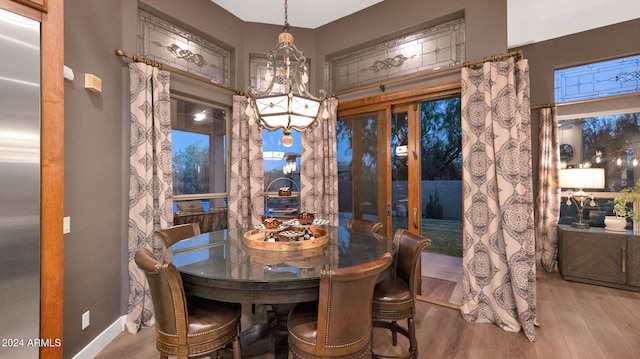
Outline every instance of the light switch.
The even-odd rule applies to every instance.
[[[66,66],[64,66],[64,77],[66,80],[73,81],[74,79],[74,74],[72,69]]]
[[[68,216],[63,218],[63,234],[67,234],[70,233],[70,217]]]

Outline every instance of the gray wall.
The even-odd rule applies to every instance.
[[[127,62],[114,54],[117,48],[136,54],[137,2],[133,0],[106,1],[100,0],[65,0],[65,64],[75,71],[75,81],[65,81],[65,216],[71,216],[71,233],[65,235],[64,306],[64,358],[70,358],[83,348],[117,319],[126,313],[128,296],[127,245],[129,126]],[[183,0],[179,2],[171,1],[148,1],[150,5],[197,28],[211,33],[222,42],[242,44],[241,22],[207,0]],[[222,90],[212,94],[212,87],[193,81],[189,82],[176,77],[173,89],[223,103],[231,103],[230,93]],[[90,73],[102,78],[102,93],[93,93],[84,89],[84,73]],[[86,329],[81,331],[81,315],[88,310],[91,314],[91,325]]]
[[[65,64],[75,70],[74,82],[65,81],[65,216],[71,216],[71,232],[65,235],[64,288],[64,356],[68,358],[76,353],[118,318],[126,307],[122,295],[126,287],[123,282],[126,257],[126,246],[123,240],[126,230],[123,214],[126,204],[124,194],[127,190],[128,182],[125,177],[123,163],[127,151],[123,112],[124,103],[122,65],[114,54],[115,48],[121,46],[122,32],[122,18],[112,15],[122,13],[121,1],[65,1]],[[90,73],[102,78],[102,93],[96,94],[84,89],[84,73]],[[81,331],[81,314],[90,309],[90,327]]]
[[[65,215],[71,217],[71,233],[65,236],[64,356],[69,359],[126,312],[128,295],[127,260],[127,216],[129,128],[127,61],[114,55],[117,47],[131,53],[136,53],[137,5],[136,0],[65,0],[65,64],[75,70],[76,80],[65,82]],[[463,14],[466,19],[466,57],[471,60],[506,52],[506,0],[427,0],[394,0],[383,2],[350,17],[339,20],[316,30],[292,29],[296,42],[313,64],[312,84],[321,88],[324,56],[424,24],[434,23]],[[264,53],[274,46],[281,26],[244,23],[208,0],[144,0],[146,4],[235,48],[233,88],[244,90],[248,84],[249,52]],[[561,62],[580,61],[581,49],[592,51],[599,47],[584,39],[576,43],[569,40],[551,51],[532,45],[524,49],[532,64],[532,92],[540,91],[553,77],[533,79],[538,62],[547,67],[550,60],[545,57],[566,48],[566,56],[575,55],[575,59],[563,58]],[[177,76],[172,77],[172,90],[227,105],[231,103],[231,93]],[[596,38],[603,46],[600,57],[632,51],[630,38],[616,33]],[[102,79],[102,93],[94,94],[83,89],[84,73],[92,73]],[[91,310],[91,326],[81,331],[81,314]],[[532,93],[533,103],[546,102],[550,100]],[[637,22],[632,28],[638,34]]]

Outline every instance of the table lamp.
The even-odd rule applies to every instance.
[[[572,168],[570,169],[564,169],[560,170],[560,187],[564,189],[572,189],[575,191],[568,194],[567,205],[571,205],[572,199],[578,210],[578,221],[571,224],[572,227],[583,229],[589,229],[589,224],[583,222],[583,209],[584,203],[587,199],[591,199],[591,206],[595,206],[595,202],[592,195],[586,193],[583,189],[601,189],[605,188],[605,174],[603,168]]]

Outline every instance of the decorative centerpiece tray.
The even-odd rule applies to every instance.
[[[245,244],[249,247],[263,250],[278,251],[293,251],[314,248],[324,246],[328,241],[327,231],[321,228],[309,226],[304,228],[293,227],[274,229],[255,229],[245,232],[244,236],[245,240]],[[303,237],[305,231],[311,231],[313,238],[304,240]],[[276,236],[278,241],[269,241],[265,240],[270,236]]]
[[[328,259],[325,254],[325,247],[320,246],[314,248],[295,250],[280,251],[270,250],[266,250],[248,247],[245,250],[251,257],[259,263],[269,265],[282,264],[291,265],[299,267],[306,267],[325,263]],[[274,243],[266,242],[272,244]]]

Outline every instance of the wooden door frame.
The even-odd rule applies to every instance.
[[[64,0],[0,0],[0,8],[29,18],[41,23],[41,175],[40,256],[40,339],[50,340],[51,345],[39,347],[39,358],[63,358],[63,279],[64,246],[63,238],[64,192],[64,8]]]
[[[47,0],[46,11],[42,17],[41,49],[42,53],[41,69],[42,73],[41,162],[41,290],[40,337],[44,339],[61,339],[61,346],[40,347],[40,358],[63,358],[63,326],[64,242],[63,227],[64,205],[64,0]]]
[[[399,104],[391,106],[391,117],[395,113],[407,113],[407,134],[408,138],[407,157],[407,166],[408,170],[407,185],[408,203],[407,207],[408,215],[407,230],[417,234],[421,234],[420,217],[421,219],[421,175],[420,166],[421,162],[420,139],[420,118],[418,114],[418,102]],[[391,159],[391,152],[387,154]]]

